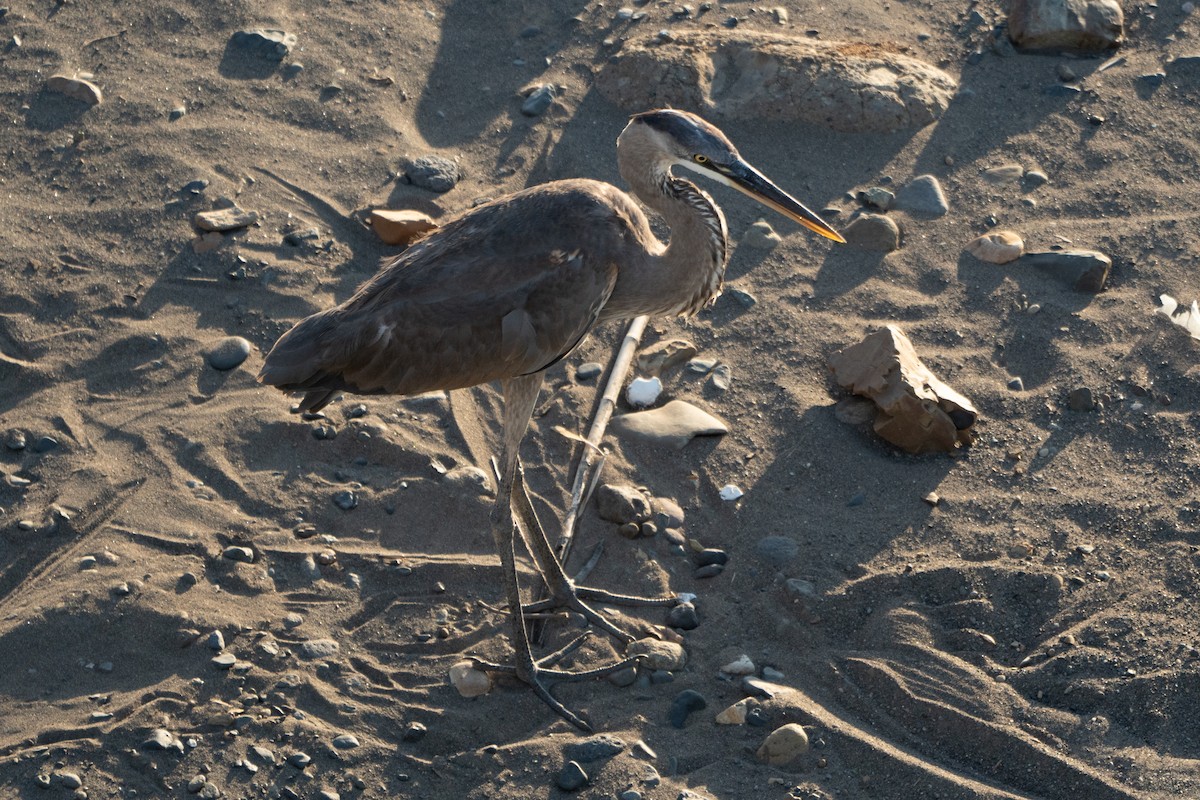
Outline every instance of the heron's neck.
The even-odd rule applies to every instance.
[[[670,243],[659,252],[652,254],[650,267],[656,281],[661,281],[660,297],[664,307],[643,312],[665,315],[693,315],[720,294],[729,253],[727,228],[723,214],[708,195],[691,182],[672,176],[666,167],[650,170],[630,168],[622,162],[622,174],[640,200],[663,217],[670,229]]]

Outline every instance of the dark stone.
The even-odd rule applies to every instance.
[[[697,569],[694,573],[694,577],[701,579],[711,578],[721,574],[724,570],[724,566],[719,564],[711,564]]]
[[[272,61],[282,61],[288,54],[296,42],[296,36],[277,29],[255,29],[236,31],[231,38],[231,44],[264,59]]]
[[[684,727],[689,716],[696,711],[701,710],[707,707],[707,701],[700,693],[694,690],[688,689],[679,693],[673,701],[668,714],[668,720],[673,727],[680,729]]]
[[[589,777],[580,765],[574,761],[568,761],[556,778],[556,783],[558,787],[564,791],[575,791],[583,787],[588,783]]]
[[[1080,387],[1071,391],[1068,396],[1068,405],[1071,410],[1084,412],[1093,410],[1095,407],[1095,402],[1091,389],[1086,387]]]
[[[409,182],[416,186],[440,193],[446,192],[453,188],[462,177],[462,172],[458,165],[449,159],[435,155],[418,158],[409,163],[405,169],[405,175]]]
[[[333,501],[340,509],[348,511],[357,507],[358,503],[358,496],[352,491],[344,490],[336,493],[333,497]]]
[[[799,552],[799,545],[794,539],[784,536],[766,536],[755,545],[755,550],[758,557],[777,567],[785,566],[795,559]]]
[[[709,548],[703,550],[696,554],[695,560],[698,566],[707,566],[711,564],[718,564],[723,565],[727,563],[728,559],[728,555],[725,551],[714,548]]]
[[[402,735],[402,740],[407,743],[414,743],[419,741],[424,738],[427,733],[427,727],[423,724],[419,722],[412,722],[406,729]]]
[[[1106,254],[1088,250],[1061,250],[1043,252],[1027,253],[1017,260],[1015,264],[1025,266],[1033,266],[1073,284],[1077,290],[1096,293],[1104,289],[1113,262]]]
[[[526,97],[521,107],[521,113],[526,116],[535,117],[542,115],[550,106],[556,96],[556,91],[554,86],[550,84],[543,84],[533,89]]]
[[[669,610],[667,617],[667,626],[683,630],[693,630],[699,626],[699,620],[696,608],[691,602],[681,602]]]

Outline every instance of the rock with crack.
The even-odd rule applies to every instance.
[[[882,438],[911,453],[951,451],[961,444],[969,444],[978,412],[969,400],[942,382],[921,361],[907,336],[897,326],[888,326],[830,357],[829,363],[839,384],[853,392],[873,400],[877,407],[874,429]]]
[[[940,118],[958,87],[953,77],[891,45],[844,42],[827,42],[754,32],[710,32],[682,33],[665,42],[657,38],[629,42],[596,79],[598,88],[610,101],[630,111],[667,106],[690,109],[710,117],[803,122],[843,131],[887,133],[923,127]]]

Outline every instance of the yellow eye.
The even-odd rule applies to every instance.
[[[693,157],[694,161],[699,164],[706,164],[709,160],[707,156],[700,154],[695,154]]]

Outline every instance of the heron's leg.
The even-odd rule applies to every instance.
[[[619,594],[584,586],[576,586],[567,574],[552,548],[529,497],[524,481],[523,468],[518,459],[514,472],[511,503],[525,533],[527,541],[551,594],[548,600],[523,606],[523,611],[529,613],[553,608],[566,607],[576,611],[605,632],[626,643],[633,641],[634,637],[617,627],[603,615],[586,605],[585,599],[617,605],[671,607],[679,602],[675,596],[657,597],[653,598]]]
[[[515,656],[513,666],[493,664],[479,659],[474,660],[483,669],[514,674],[533,688],[535,694],[563,718],[580,729],[591,732],[590,725],[551,695],[542,680],[579,680],[606,675],[637,663],[639,657],[632,657],[602,668],[579,672],[552,669],[542,664],[555,661],[563,655],[562,650],[542,660],[534,659],[523,614],[515,558],[516,527],[512,508],[513,486],[518,464],[518,448],[528,423],[542,381],[541,374],[506,380],[503,387],[505,398],[504,449],[497,498],[491,513],[492,533],[501,562],[507,601],[510,608]],[[579,641],[571,643],[568,648],[576,647]]]

